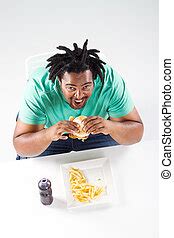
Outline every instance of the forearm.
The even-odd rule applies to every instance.
[[[49,131],[48,130],[50,129],[43,129],[43,130],[36,132],[28,133],[20,135],[13,139],[14,146],[18,154],[23,157],[32,157],[40,155],[41,153],[45,151],[48,146],[50,145],[52,141]]]
[[[126,121],[118,122],[109,120],[109,133],[112,138],[120,144],[124,144],[125,145],[132,144],[136,143],[140,141],[143,135],[143,124],[140,122],[130,121]]]

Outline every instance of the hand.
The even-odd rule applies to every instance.
[[[107,120],[99,116],[90,116],[83,120],[84,127],[83,127],[84,129],[87,133],[96,134],[102,133],[106,135],[110,134],[109,133],[109,120]]]
[[[51,138],[52,141],[56,141],[60,139],[64,140],[68,139],[68,136],[62,135],[65,133],[69,133],[73,134],[75,132],[79,132],[78,125],[76,122],[69,121],[63,120],[65,121],[60,121],[54,125],[47,129],[49,131]]]

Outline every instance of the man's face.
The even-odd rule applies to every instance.
[[[93,83],[92,74],[90,70],[86,70],[86,71],[80,73],[76,73],[70,72],[72,73],[65,72],[61,80],[60,85],[65,98],[72,108],[77,109],[83,108],[88,99],[91,95],[94,87]]]

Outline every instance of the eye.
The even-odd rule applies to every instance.
[[[70,87],[66,87],[67,90],[73,92],[71,91],[75,91],[77,89],[74,87],[68,86]]]
[[[85,85],[83,88],[83,90],[90,90],[91,89],[91,85]]]

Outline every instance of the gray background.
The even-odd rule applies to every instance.
[[[0,56],[0,101],[1,105],[0,142],[0,159],[5,161],[16,158],[12,143],[12,137],[15,125],[15,117],[18,110],[20,101],[26,80],[25,69],[25,61],[27,57],[34,55],[52,51],[59,45],[66,45],[72,48],[72,43],[77,42],[81,46],[87,37],[89,40],[89,48],[98,48],[106,57],[106,61],[112,65],[122,76],[125,80],[131,94],[145,125],[145,129],[144,140],[158,139],[158,0],[114,0],[102,1],[97,0],[81,1],[77,0],[73,1],[49,1],[45,4],[42,0],[36,1],[32,0],[27,2],[17,0],[13,2],[9,1],[3,2],[0,9],[0,29],[1,33]]]

